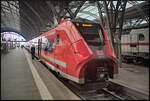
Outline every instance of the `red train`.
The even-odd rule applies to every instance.
[[[36,56],[38,57],[48,65],[50,69],[54,70],[62,76],[79,84],[84,84],[92,82],[98,82],[108,80],[108,78],[112,78],[115,76],[114,75],[118,74],[118,69],[116,56],[115,56],[111,41],[109,40],[106,32],[102,25],[100,25],[96,23],[91,22],[87,22],[80,20],[63,20],[56,27],[43,34],[38,37],[31,40],[26,44],[26,48],[30,48],[30,45],[34,44],[36,49]]]

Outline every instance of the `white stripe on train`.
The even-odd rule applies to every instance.
[[[42,56],[51,61],[54,63],[55,63],[65,68],[66,68],[66,63],[64,62],[53,58],[45,55],[46,54],[41,53]]]
[[[86,83],[84,82],[85,81],[84,78],[80,78],[81,79],[74,77],[63,72],[61,70],[58,69],[46,61],[44,61],[53,70],[60,73],[65,78],[72,80],[72,81],[82,84]],[[51,61],[52,60],[52,62],[54,62],[54,58],[51,58],[51,57],[45,56],[44,54],[41,54],[43,57]],[[59,60],[58,61],[60,62]],[[50,59],[51,59],[51,60]],[[42,60],[43,61],[43,60]]]

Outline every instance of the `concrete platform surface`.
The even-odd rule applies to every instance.
[[[36,69],[38,72],[45,85],[47,86],[47,88],[52,96],[54,100],[79,100],[81,99],[77,96],[68,88],[53,75],[46,67],[39,62],[35,60],[31,60]],[[31,55],[25,50],[24,49],[25,54],[27,54],[30,59],[31,59]]]
[[[15,48],[17,49],[8,50],[10,51],[6,54],[3,54],[1,57],[1,99],[4,100],[36,100],[41,99],[41,98],[35,83],[31,72],[27,61],[24,55],[24,53],[22,49],[20,48]]]
[[[4,53],[1,57],[1,99],[4,100],[11,100],[9,99],[15,100],[19,100],[17,99],[24,100],[44,100],[49,98],[43,98],[49,95],[51,95],[52,96],[50,100],[80,100],[80,98],[73,93],[72,92],[71,90],[66,87],[52,74],[40,63],[35,60],[32,60],[31,57],[30,53],[28,53],[24,48],[23,50],[20,48],[15,48],[17,49],[10,50],[9,53],[5,54]]]
[[[122,68],[119,68],[119,73],[117,78],[112,80],[113,81],[121,83],[131,88],[137,89],[137,90],[142,92],[148,95],[149,95],[149,67],[141,66],[142,65],[127,64],[123,63],[122,66]]]

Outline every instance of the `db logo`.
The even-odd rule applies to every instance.
[[[104,55],[104,52],[102,50],[98,50],[96,51],[97,55]]]

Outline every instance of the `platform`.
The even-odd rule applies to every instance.
[[[122,68],[119,68],[119,73],[117,78],[115,79],[111,79],[111,81],[113,81],[117,83],[121,84],[134,89],[143,93],[147,95],[149,95],[149,67],[147,67],[140,65],[128,64],[122,63]]]
[[[1,99],[4,100],[28,100],[72,100],[72,99],[79,100],[80,98],[73,93],[63,84],[49,71],[40,63],[38,61],[34,60],[31,59],[31,56],[27,50],[19,48],[15,48],[17,49],[8,50],[10,51],[6,54],[3,54],[1,57]]]

